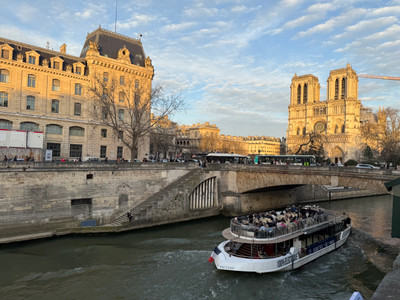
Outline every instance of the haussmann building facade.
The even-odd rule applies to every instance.
[[[43,133],[43,145],[34,159],[41,160],[45,149],[52,150],[53,159],[72,159],[86,156],[112,159],[130,158],[130,150],[121,141],[112,128],[105,126],[95,118],[93,113],[96,109],[96,101],[90,93],[88,87],[94,84],[94,76],[101,76],[105,82],[114,79],[122,90],[127,83],[135,82],[135,87],[150,91],[154,70],[150,59],[146,56],[140,39],[135,39],[100,28],[87,35],[82,51],[79,57],[66,54],[66,44],[60,46],[60,51],[56,51],[2,38],[0,40],[0,152],[12,156],[16,153],[28,153],[23,150],[7,146],[8,135],[18,132],[30,132]],[[138,158],[141,159],[149,153],[149,138],[145,137],[140,140],[138,150]],[[120,99],[120,114],[123,115],[126,104]]]

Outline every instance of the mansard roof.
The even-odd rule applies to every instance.
[[[13,55],[12,59],[17,61],[17,57],[20,53],[25,58],[27,52],[33,51],[37,52],[40,56],[39,61],[39,65],[42,65],[43,60],[46,59],[50,64],[50,58],[56,57],[60,57],[64,61],[63,66],[63,70],[66,70],[67,65],[72,65],[77,62],[81,62],[85,64],[85,60],[79,57],[74,56],[63,53],[49,49],[36,46],[27,44],[21,42],[15,41],[0,37],[0,44],[7,44],[13,48]]]
[[[89,47],[90,42],[95,42],[99,47],[99,51],[100,55],[111,58],[117,59],[119,50],[125,47],[129,50],[131,63],[137,65],[144,67],[145,65],[145,55],[141,41],[130,37],[115,33],[111,31],[99,27],[99,28],[88,34],[81,53],[80,57],[84,58]]]

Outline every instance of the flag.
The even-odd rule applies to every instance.
[[[212,261],[213,263],[215,259],[221,252],[218,247],[215,247],[215,248],[211,254],[210,259],[209,257],[208,262],[212,263]]]

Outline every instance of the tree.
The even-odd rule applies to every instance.
[[[362,156],[362,162],[365,163],[370,163],[368,164],[374,163],[374,156],[372,151],[370,147],[367,145],[363,151]]]
[[[115,78],[111,78],[107,80],[95,73],[92,84],[88,88],[92,95],[95,105],[93,112],[93,116],[101,125],[108,126],[119,139],[130,151],[132,162],[138,155],[138,146],[145,141],[149,139],[150,132],[167,116],[172,114],[177,111],[183,109],[184,101],[180,93],[166,93],[164,87],[160,85],[151,88],[151,81],[141,84],[136,80],[125,79],[123,85]],[[150,117],[153,111],[155,117]]]
[[[159,156],[160,152],[164,158],[168,158],[171,154],[175,152],[175,143],[176,133],[173,126],[176,123],[168,122],[168,124],[161,124],[157,126],[151,131],[150,138],[150,151],[157,159],[161,158]]]
[[[304,135],[302,141],[303,141],[301,144],[297,145],[297,150],[292,150],[291,152],[296,155],[301,154],[309,154],[309,150],[311,147],[311,150],[316,152],[316,148],[317,150],[321,144],[322,145],[325,138],[325,136],[321,134],[314,131],[313,131]]]
[[[379,152],[380,159],[388,163],[392,162],[396,164],[400,162],[400,122],[399,109],[389,108],[380,110],[378,114],[378,118],[377,122],[366,122],[361,128],[362,136],[366,143],[366,144],[371,146],[371,150]]]

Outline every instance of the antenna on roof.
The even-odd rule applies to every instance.
[[[115,33],[116,33],[117,19],[117,0],[116,0],[115,13]]]
[[[141,41],[142,35],[140,32],[138,35],[139,41],[140,39]]]

